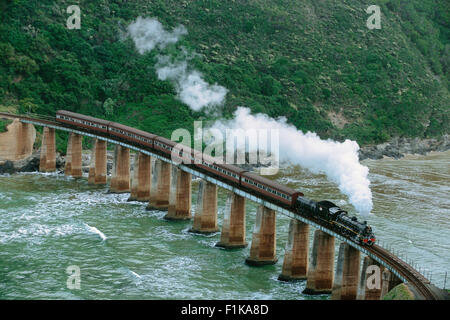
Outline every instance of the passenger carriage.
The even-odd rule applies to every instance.
[[[361,223],[354,217],[349,217],[346,212],[331,202],[327,201],[318,202],[304,198],[302,193],[273,181],[233,165],[224,164],[219,159],[204,154],[200,151],[179,144],[166,138],[120,124],[75,113],[69,111],[59,110],[56,114],[56,121],[102,133],[108,133],[121,139],[143,145],[162,153],[176,162],[192,165],[210,173],[222,180],[244,187],[271,200],[284,204],[300,215],[307,215],[314,216],[330,224],[331,228],[335,229],[350,238],[359,243],[370,246],[376,241],[371,228],[366,222]]]
[[[72,112],[63,110],[56,111],[56,119],[57,121],[72,125],[106,133],[108,133],[108,128],[110,121],[100,119],[88,116],[87,116]]]
[[[241,175],[241,185],[256,191],[265,195],[266,196],[278,201],[282,202],[290,206],[294,204],[298,196],[303,196],[302,193],[295,190],[282,185],[274,181],[260,176],[254,173],[246,172]]]

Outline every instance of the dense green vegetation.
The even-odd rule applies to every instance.
[[[396,286],[383,297],[383,300],[413,300],[415,299],[414,295],[409,289],[406,284],[403,283]]]
[[[193,120],[212,118],[203,112],[193,112],[178,100],[172,84],[157,80],[154,68],[156,52],[143,55],[137,53],[131,40],[122,38],[128,24],[140,16],[156,17],[169,29],[183,23],[190,33],[177,44],[199,54],[192,62],[208,82],[223,85],[229,89],[226,102],[216,117],[230,117],[238,105],[248,106],[255,112],[262,112],[274,117],[283,115],[299,129],[316,131],[324,138],[353,138],[364,144],[384,141],[393,136],[436,136],[449,132],[449,120],[450,16],[449,2],[445,0],[345,0],[341,1],[243,0],[178,0],[128,1],[124,0],[78,1],[82,13],[81,30],[66,29],[67,9],[74,1],[0,0],[0,105],[17,107],[19,112],[29,111],[50,114],[61,108],[111,119],[169,137],[173,129],[181,127],[192,129]],[[370,30],[365,26],[368,15],[365,11],[370,4],[380,4],[382,13],[381,30]]]
[[[10,120],[6,120],[0,119],[0,133],[3,132],[5,132],[7,127],[12,121]]]

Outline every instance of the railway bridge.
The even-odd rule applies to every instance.
[[[90,137],[94,140],[88,179],[90,184],[107,185],[107,143],[115,144],[114,161],[109,190],[116,193],[130,193],[130,199],[148,203],[147,209],[167,210],[166,220],[186,220],[193,219],[191,233],[214,233],[219,231],[217,220],[217,199],[218,187],[229,192],[220,238],[217,246],[228,249],[247,247],[245,229],[245,201],[249,200],[259,204],[252,237],[250,253],[245,263],[256,266],[276,263],[276,215],[281,214],[291,218],[282,271],[278,279],[285,281],[306,280],[305,294],[331,294],[333,299],[345,299],[378,300],[399,283],[407,283],[414,289],[417,298],[429,300],[440,299],[429,280],[407,263],[392,253],[376,244],[370,247],[360,245],[328,228],[322,221],[296,214],[287,208],[270,201],[256,192],[250,193],[244,189],[228,183],[209,173],[197,170],[192,166],[176,163],[169,157],[143,145],[107,134],[94,133],[84,128],[75,128],[50,118],[34,115],[21,115],[0,113],[0,118],[14,119],[12,129],[2,135],[8,134],[9,147],[4,146],[0,137],[0,157],[6,153],[12,158],[17,159],[31,153],[33,144],[26,140],[35,132],[34,126],[43,126],[43,131],[40,158],[40,172],[51,172],[56,170],[55,130],[69,132],[65,168],[65,176],[82,177],[82,136]],[[191,186],[192,176],[200,178],[199,188],[195,213],[191,213]],[[130,149],[136,153],[133,169],[130,175]],[[335,238],[340,241],[337,264],[335,269]],[[310,227],[315,228],[311,253],[309,242]]]

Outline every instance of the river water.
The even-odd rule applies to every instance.
[[[281,271],[288,230],[289,219],[277,214],[277,247],[278,263],[272,266],[250,267],[243,263],[251,248],[228,251],[213,246],[220,239],[220,233],[209,236],[195,235],[187,232],[192,222],[168,222],[163,219],[165,212],[145,210],[145,203],[127,202],[128,195],[107,194],[107,187],[88,186],[87,179],[72,179],[60,174],[27,173],[0,177],[0,299],[330,299],[328,295],[311,297],[301,294],[306,281],[291,283],[281,282],[276,279]],[[444,281],[444,271],[450,271],[450,166],[450,152],[420,156],[412,156],[399,160],[367,160],[362,163],[369,167],[374,203],[373,214],[367,219],[379,239],[424,268],[435,284],[442,288]],[[307,197],[318,200],[327,199],[335,202],[350,212],[355,212],[335,185],[327,181],[325,176],[312,174],[298,167],[287,167],[277,176],[277,180],[302,191]],[[68,266],[77,266],[80,271],[80,289],[68,289]],[[251,233],[255,219],[256,205],[247,201],[247,241],[251,243]],[[227,192],[219,189],[219,227],[222,221]],[[193,211],[197,195],[198,181],[193,182]]]

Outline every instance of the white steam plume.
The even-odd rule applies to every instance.
[[[226,95],[228,91],[227,89],[216,84],[212,85],[209,84],[204,81],[201,73],[195,70],[189,72],[187,62],[185,61],[175,63],[171,63],[169,57],[165,56],[160,56],[157,66],[157,72],[159,80],[170,80],[175,84],[180,100],[189,106],[192,110],[197,111],[208,106],[217,106],[223,104]]]
[[[235,112],[233,120],[227,121],[217,121],[211,126],[224,132],[227,129],[257,130],[262,129],[278,129],[279,133],[280,161],[287,161],[293,164],[297,164],[309,170],[314,173],[324,173],[330,180],[338,185],[341,192],[349,197],[350,202],[361,215],[368,215],[372,209],[373,205],[372,200],[372,194],[369,186],[370,182],[367,177],[369,171],[367,167],[360,164],[358,156],[359,145],[354,141],[348,140],[342,143],[329,140],[322,140],[317,134],[309,132],[305,134],[286,122],[286,118],[273,119],[264,114],[251,115],[249,108],[239,107]]]
[[[172,62],[171,57],[162,55],[158,56],[158,62],[156,66],[158,78],[163,81],[170,80],[174,85],[177,91],[179,99],[193,110],[198,111],[205,107],[212,107],[222,105],[228,90],[225,88],[216,84],[211,85],[204,81],[202,75],[198,70],[189,70],[188,59],[185,50],[182,55],[183,61]],[[139,17],[136,21],[129,25],[128,32],[133,40],[138,51],[142,54],[149,52],[156,48],[162,49],[171,43],[176,43],[182,35],[187,34],[187,31],[183,25],[176,28],[171,32],[166,31],[160,22],[153,18],[143,18]]]
[[[175,43],[179,40],[180,36],[187,34],[187,31],[185,27],[181,25],[177,27],[171,32],[167,32],[159,21],[154,18],[146,18],[138,17],[137,20],[128,26],[128,33],[132,38],[140,54],[152,51],[157,45],[160,49],[164,49],[168,44]]]
[[[357,211],[364,215],[369,214],[373,207],[370,183],[367,177],[368,173],[368,168],[360,164],[358,158],[359,145],[355,142],[348,140],[342,143],[329,140],[322,140],[314,133],[309,132],[305,134],[286,122],[286,118],[273,119],[263,114],[251,115],[248,108],[239,107],[235,113],[235,119],[227,122],[217,121],[213,127],[220,129],[241,129],[245,130],[254,129],[278,129],[280,141],[280,160],[297,164],[315,173],[325,173],[328,179],[338,184],[340,191],[348,196],[350,201]],[[205,107],[212,107],[222,105],[228,90],[216,84],[211,85],[204,81],[201,73],[189,68],[187,52],[182,51],[182,61],[172,61],[171,57],[159,55],[156,66],[158,78],[163,81],[168,80],[173,83],[177,91],[179,99],[185,103],[193,110],[197,111]],[[184,26],[177,27],[171,32],[166,31],[162,25],[156,18],[139,18],[128,26],[128,33],[134,42],[139,53],[143,54],[156,48],[163,49],[169,44],[176,43],[182,35],[188,34]]]

